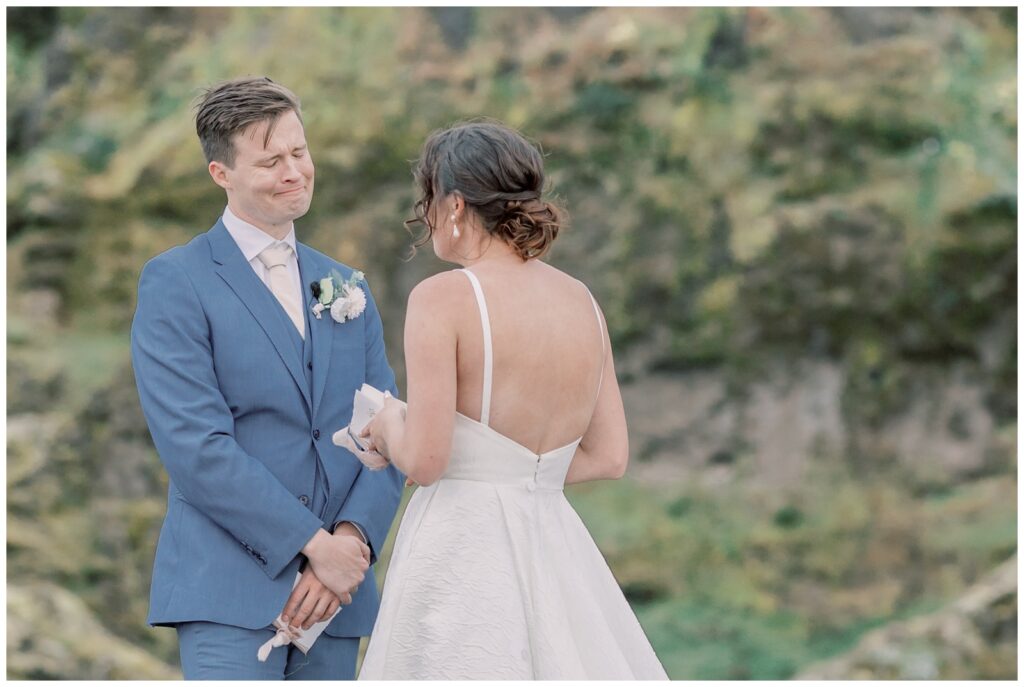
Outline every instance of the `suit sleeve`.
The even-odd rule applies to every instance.
[[[220,390],[213,360],[208,321],[197,293],[187,273],[167,254],[147,262],[140,277],[138,303],[131,331],[131,357],[142,406],[155,446],[172,482],[190,504],[232,535],[271,579],[278,576],[323,523],[297,500],[260,461],[248,454],[235,440],[233,416]]]
[[[360,527],[367,537],[371,552],[371,563],[376,561],[377,555],[382,549],[401,499],[405,477],[393,464],[382,470],[372,471],[363,466],[335,520],[352,522]],[[399,396],[394,374],[387,360],[383,336],[383,329],[379,312],[367,286],[367,304],[364,315],[366,319],[366,382],[379,389],[390,391],[392,395]]]

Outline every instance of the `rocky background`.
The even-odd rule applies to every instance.
[[[267,74],[299,93],[318,178],[314,205],[298,226],[301,240],[365,271],[384,314],[390,357],[402,382],[402,308],[413,283],[445,267],[425,250],[405,262],[410,238],[401,225],[414,200],[409,165],[429,131],[465,117],[488,115],[520,127],[544,147],[553,188],[574,218],[549,260],[589,283],[607,315],[631,428],[632,466],[622,481],[572,487],[567,493],[594,534],[672,678],[1016,678],[1017,211],[1016,9],[708,9],[8,8],[7,57],[7,463],[8,678],[169,678],[179,675],[174,632],[144,625],[153,548],[165,507],[165,477],[141,416],[127,354],[138,272],[147,258],[210,227],[225,198],[208,178],[191,122],[191,103],[202,85],[244,74]]]

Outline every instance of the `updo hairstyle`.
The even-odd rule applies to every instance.
[[[459,191],[467,206],[475,212],[487,233],[508,243],[524,261],[544,255],[556,238],[564,219],[564,211],[542,197],[545,180],[541,152],[518,132],[500,123],[488,121],[463,122],[432,133],[425,142],[421,155],[414,165],[413,174],[421,196],[414,205],[415,218],[406,221],[407,227],[417,223],[423,224],[427,232],[414,244],[419,247],[431,240],[436,218],[434,200]]]

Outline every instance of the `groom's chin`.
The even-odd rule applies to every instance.
[[[283,213],[289,215],[292,221],[297,220],[307,214],[311,206],[311,194],[306,196],[303,202],[296,202]]]

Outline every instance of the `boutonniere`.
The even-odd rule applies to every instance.
[[[319,320],[323,311],[328,308],[332,318],[340,323],[354,319],[361,315],[366,306],[366,294],[358,284],[364,280],[364,275],[361,271],[355,270],[348,280],[343,279],[341,274],[336,270],[332,270],[331,275],[314,282],[310,285],[313,297],[317,299],[317,303],[312,306],[312,313]]]

